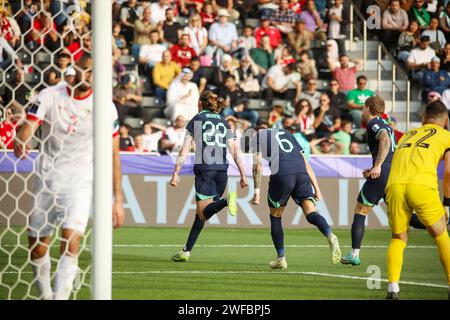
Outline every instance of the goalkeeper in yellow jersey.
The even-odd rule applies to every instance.
[[[392,238],[387,252],[388,288],[387,299],[399,299],[399,283],[403,260],[403,252],[407,244],[409,223],[412,213],[416,212],[418,218],[436,242],[441,262],[443,266],[450,286],[450,241],[446,226],[448,218],[443,207],[450,205],[450,132],[446,130],[449,122],[447,107],[440,101],[433,101],[426,106],[423,117],[423,126],[417,129],[412,130],[402,137],[394,154],[390,174],[386,188],[386,201],[388,209],[389,223],[392,233]],[[443,185],[444,191],[444,200],[442,205],[439,194],[438,187],[437,167],[442,158],[445,162],[445,168]]]

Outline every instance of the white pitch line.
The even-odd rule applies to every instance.
[[[273,245],[269,244],[265,245],[253,244],[223,244],[203,245],[194,245],[198,247],[237,248],[273,248]],[[116,244],[112,246],[119,248],[124,247],[124,248],[129,247],[181,247],[185,244]],[[285,245],[285,248],[329,248],[329,245]],[[389,247],[385,245],[369,245],[367,246],[362,246],[363,249],[385,249]],[[436,246],[419,246],[411,245],[406,248],[417,249],[432,249]],[[351,248],[351,245],[341,245],[340,248]]]
[[[284,271],[280,272],[272,271],[215,271],[193,270],[180,271],[180,270],[154,270],[150,271],[113,271],[112,274],[123,275],[136,275],[159,274],[201,274],[199,275],[208,274],[241,275],[255,274],[258,275],[303,275],[324,277],[366,281],[369,280],[373,281],[375,279],[367,277],[353,276],[338,274],[334,274],[302,271]],[[431,283],[427,283],[408,281],[400,281],[399,284],[408,285],[437,288],[448,288],[448,285],[443,285]],[[2,274],[16,274],[19,272],[12,271],[5,272]],[[380,282],[388,283],[388,279],[379,279]],[[24,271],[20,273],[28,274],[33,272]]]
[[[194,247],[217,248],[273,248],[273,245],[269,244],[265,245],[253,244],[213,244],[209,245],[203,244],[199,244]],[[116,244],[112,247],[119,248],[143,248],[162,247],[160,248],[169,247],[183,247],[185,244]],[[285,245],[285,248],[328,248],[328,245]],[[389,247],[385,245],[369,245],[367,246],[362,246],[362,249],[385,249]],[[406,248],[413,249],[432,249],[437,248],[434,246],[429,246],[411,245]],[[341,245],[340,248],[351,248],[351,245]],[[18,245],[2,245],[2,247],[15,247]],[[57,243],[52,246],[59,246]],[[85,247],[90,247],[90,245],[86,245]],[[26,247],[26,245],[22,245],[22,247]]]

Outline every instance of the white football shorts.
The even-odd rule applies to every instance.
[[[84,235],[92,208],[92,185],[89,184],[85,186],[81,186],[61,192],[51,192],[47,189],[37,189],[35,205],[29,220],[28,236],[38,238],[52,236],[56,228],[72,229]],[[37,182],[37,187],[40,185]]]

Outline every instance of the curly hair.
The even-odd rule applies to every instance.
[[[203,109],[209,110],[213,112],[219,113],[225,106],[225,100],[216,94],[211,91],[205,91],[201,94],[200,99],[200,103]]]

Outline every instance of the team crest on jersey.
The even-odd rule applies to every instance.
[[[40,105],[39,101],[35,101],[37,102],[34,102],[31,106],[29,110],[29,113],[33,114],[37,114],[39,107],[39,103]]]
[[[373,131],[376,132],[380,129],[380,126],[377,124],[375,124],[372,128]]]

